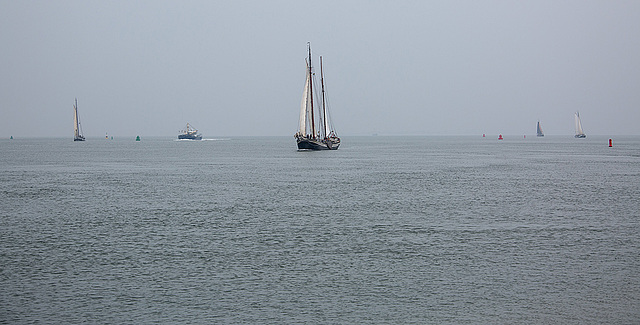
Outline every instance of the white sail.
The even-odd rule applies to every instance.
[[[576,112],[575,115],[575,131],[577,136],[582,135],[584,135],[579,114],[579,112]]]
[[[323,117],[324,115],[326,120],[324,123],[325,131],[324,129],[324,134],[325,136],[329,136],[331,133],[330,126],[328,122],[328,113],[326,107],[327,106],[323,107],[324,111]]]
[[[81,125],[79,120],[77,104],[77,99],[75,100],[74,109],[74,141],[85,141],[85,139],[82,133]]]
[[[306,99],[307,97],[306,106],[306,120],[307,130],[305,130],[305,134],[313,135],[315,128],[313,124],[314,120],[313,119],[314,115],[312,102],[313,100],[312,95],[313,97],[312,90],[312,77],[313,76],[309,75],[307,77],[309,81],[307,84],[307,92]]]
[[[82,134],[82,132],[78,114],[77,99],[75,100],[74,109],[74,141],[84,141],[85,139]]]
[[[79,134],[78,119],[77,104],[77,100],[76,103],[74,106],[74,134],[75,138],[78,138]]]
[[[301,106],[299,122],[299,132],[302,136],[306,134],[306,130],[308,115],[308,110],[310,109],[309,100],[310,100],[309,95],[309,75],[307,71],[306,75],[307,75],[302,98],[301,102]]]

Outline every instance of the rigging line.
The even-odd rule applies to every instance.
[[[334,126],[333,119],[331,115],[331,106],[330,99],[328,93],[328,92],[325,88],[326,112],[327,110],[327,119],[329,123],[329,127],[331,131],[333,131],[337,136],[337,133]]]
[[[325,101],[326,109],[326,117],[328,126],[330,131],[337,135],[331,114],[331,106],[329,92],[326,85],[323,83]]]
[[[329,125],[327,119],[326,95],[324,82],[323,61],[322,56],[320,56],[320,68],[321,72],[320,77],[322,89],[322,106],[323,132],[324,136],[327,137],[330,132],[328,131]]]
[[[314,93],[310,95],[315,96],[316,102],[320,102],[319,100],[320,96],[318,93],[317,85],[318,83],[317,78],[315,73],[313,73],[312,78],[313,79],[312,81],[316,86],[314,89]],[[322,126],[323,121],[322,120],[322,114],[317,114],[319,115],[319,119],[318,121],[320,126]],[[322,130],[322,127],[317,128],[321,130]],[[321,132],[324,133],[324,131]]]

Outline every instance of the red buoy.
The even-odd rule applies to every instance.
[[[498,140],[503,140],[503,136],[500,134],[498,138]]]
[[[609,139],[609,147],[612,147],[612,139]]]

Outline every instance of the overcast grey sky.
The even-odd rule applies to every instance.
[[[579,109],[587,135],[640,135],[640,1],[344,1],[22,1],[0,0],[0,137],[51,136],[72,136],[72,103],[77,96],[84,133],[89,136],[115,135],[174,136],[189,121],[207,137],[223,136],[293,135],[296,131],[305,74],[306,43],[310,41],[315,58],[322,54],[334,125],[340,135],[419,135],[534,134],[536,121],[540,120],[547,135],[573,135],[573,113]]]

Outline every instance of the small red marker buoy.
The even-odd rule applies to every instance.
[[[485,134],[483,134],[483,139],[485,136]]]
[[[612,139],[609,139],[609,147],[612,147]]]
[[[503,140],[503,136],[500,134],[498,138],[498,140]]]

